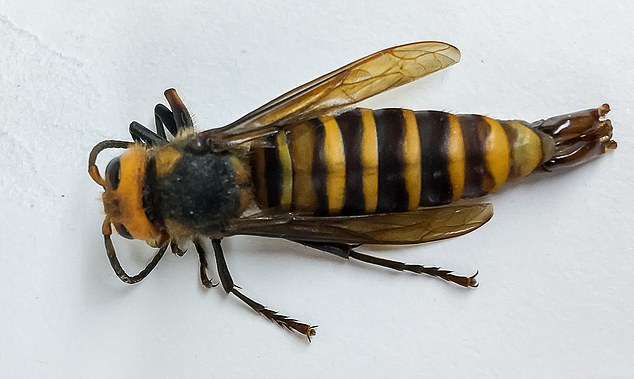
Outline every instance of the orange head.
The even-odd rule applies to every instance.
[[[89,165],[89,172],[94,181],[102,186],[105,191],[102,196],[104,208],[106,214],[103,229],[104,235],[109,235],[111,231],[110,225],[114,224],[115,228],[120,235],[126,238],[143,240],[153,246],[161,246],[166,240],[166,235],[159,227],[150,221],[144,209],[143,198],[143,190],[148,153],[146,149],[139,145],[126,142],[112,141],[104,141],[96,146],[91,153]],[[121,148],[128,148],[124,153],[110,161],[105,170],[105,177],[101,177],[95,163],[97,154],[102,150],[110,147]]]

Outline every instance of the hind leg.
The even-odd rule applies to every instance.
[[[617,147],[617,143],[611,139],[613,130],[611,120],[604,118],[610,109],[608,104],[604,104],[597,108],[580,111],[543,120],[534,123],[530,126],[550,137],[554,140],[554,148],[553,157],[542,164],[543,169],[550,171],[555,168],[574,166],[583,163]]]

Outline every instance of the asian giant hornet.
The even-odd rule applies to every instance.
[[[155,108],[156,133],[133,121],[129,129],[134,142],[107,140],[95,145],[89,156],[89,174],[104,190],[103,203],[106,214],[102,229],[107,255],[119,279],[132,285],[148,275],[170,246],[173,253],[184,254],[178,244],[191,239],[199,255],[201,282],[211,288],[202,238],[211,238],[222,287],[258,312],[283,327],[310,337],[315,335],[315,327],[280,314],[245,296],[233,283],[220,244],[224,237],[241,234],[283,238],[345,258],[351,258],[396,270],[431,275],[465,287],[477,287],[475,276],[465,277],[437,267],[403,263],[361,253],[355,249],[362,244],[413,244],[459,236],[480,227],[492,217],[491,204],[447,205],[462,199],[479,197],[499,190],[509,179],[522,178],[539,169],[550,171],[585,162],[615,148],[610,121],[603,117],[610,111],[608,105],[533,122],[494,119],[487,116],[394,108],[374,110],[348,107],[379,93],[408,83],[459,62],[460,50],[443,42],[418,42],[385,49],[351,63],[288,92],[226,126],[196,133],[189,112],[173,88],[164,92],[171,109],[159,103]],[[124,238],[144,240],[159,251],[141,273],[130,277],[119,264],[111,238],[111,224]],[[127,149],[123,154],[109,162],[102,178],[96,165],[97,154],[108,148]],[[168,140],[166,130],[174,137]]]

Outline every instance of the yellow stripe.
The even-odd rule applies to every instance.
[[[504,130],[498,121],[487,117],[482,117],[490,127],[490,132],[486,140],[485,153],[485,158],[486,166],[494,181],[491,192],[497,192],[504,184],[508,177],[510,165],[510,149],[508,139]]]
[[[456,116],[448,113],[449,130],[448,151],[448,169],[452,186],[452,191],[453,195],[452,200],[456,201],[461,198],[464,186],[465,176],[465,153],[463,135],[459,122]]]
[[[286,131],[280,131],[276,137],[278,157],[280,162],[281,172],[281,182],[280,207],[284,210],[289,210],[291,205],[292,198],[293,182],[292,167],[290,153],[286,138]]]
[[[365,213],[375,213],[378,201],[378,146],[376,126],[372,110],[368,109],[361,109],[362,121],[361,161],[363,174],[362,179],[365,209]]]
[[[406,190],[408,194],[408,210],[416,209],[420,206],[421,190],[421,151],[419,131],[414,112],[407,109],[402,110],[405,123],[405,127],[403,145],[403,175],[405,179]]]
[[[529,175],[541,163],[543,154],[542,149],[541,140],[537,134],[530,128],[517,121],[509,121],[505,124],[512,127],[515,133],[515,139],[511,148],[512,163],[511,164],[511,176],[520,178]]]
[[[343,207],[345,199],[345,181],[346,177],[345,162],[345,158],[342,135],[336,120],[331,116],[319,117],[324,126],[324,155],[327,173],[326,174],[326,185],[328,205],[328,213],[332,215],[338,214]]]
[[[164,176],[170,173],[173,169],[175,165],[182,157],[182,153],[177,149],[169,145],[162,148],[157,149],[155,154],[156,170],[156,175],[160,177]]]
[[[301,212],[310,212],[316,210],[316,196],[314,187],[312,181],[313,153],[315,140],[313,127],[306,123],[302,123],[293,127],[290,131],[290,152],[292,159],[293,179],[293,202],[295,210]]]

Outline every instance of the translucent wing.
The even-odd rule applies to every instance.
[[[382,92],[402,85],[447,67],[459,61],[461,52],[453,46],[442,42],[417,42],[386,49],[367,56],[290,91],[264,105],[225,127],[201,133],[203,137],[211,137],[216,141],[223,141],[229,144],[241,143],[245,141],[273,131],[272,124],[283,125],[315,117],[353,104]]]
[[[488,221],[494,214],[490,203],[470,205],[435,207],[400,213],[375,214],[355,216],[316,217],[289,214],[238,219],[226,229],[226,235],[253,235],[314,242],[329,242],[363,244],[414,244],[444,239],[462,235],[474,230]]]

